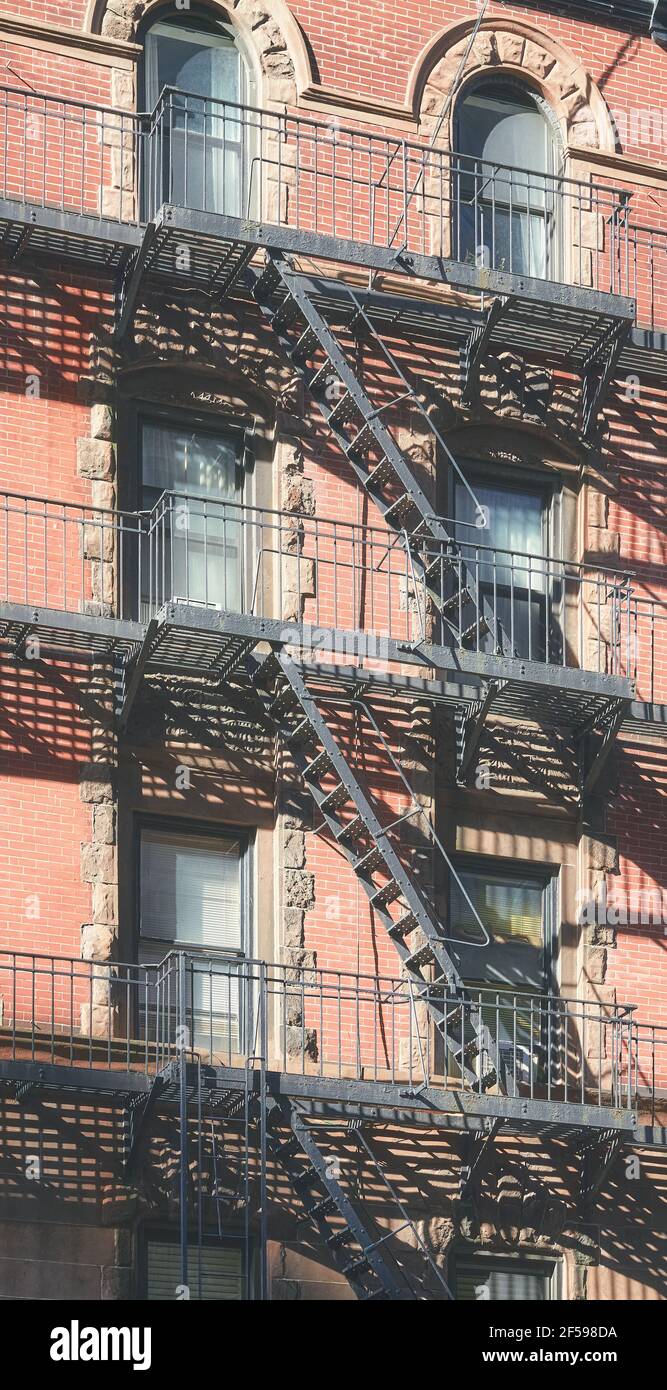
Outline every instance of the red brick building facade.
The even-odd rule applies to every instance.
[[[667,316],[667,55],[658,5],[627,3],[612,24],[593,5],[349,4],[79,0],[68,6],[18,0],[0,15],[0,210],[3,294],[0,417],[0,624],[3,695],[0,729],[0,1076],[3,1086],[0,1293],[27,1298],[664,1298],[664,1153],[667,1040],[664,723],[667,706],[667,591],[664,531]]]

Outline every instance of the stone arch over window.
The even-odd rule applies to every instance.
[[[464,80],[501,73],[519,80],[542,97],[560,127],[564,148],[575,151],[591,149],[615,150],[613,123],[602,94],[590,75],[564,47],[550,36],[523,22],[489,18],[482,23],[465,63]],[[449,26],[429,41],[416,60],[410,76],[406,101],[419,123],[421,133],[428,137],[433,134],[456,79],[468,46],[473,24],[468,20]],[[438,131],[438,146],[453,149],[455,118],[453,104]]]
[[[266,105],[291,103],[314,79],[307,46],[300,28],[284,0],[230,0],[226,6],[217,0],[202,0],[197,8],[210,13],[211,17],[228,24],[255,78],[254,100]],[[188,24],[190,10],[180,10],[162,0],[90,0],[84,26],[88,31],[133,44],[141,44],[143,33],[162,15]]]

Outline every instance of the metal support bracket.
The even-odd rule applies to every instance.
[[[600,1193],[626,1137],[620,1131],[604,1130],[598,1140],[579,1151],[582,1159],[581,1179],[579,1197],[580,1208],[585,1211]]]
[[[132,325],[138,297],[144,275],[149,270],[154,254],[154,250],[158,229],[154,222],[149,222],[146,227],[141,245],[127,267],[121,283],[120,296],[120,312],[115,336],[118,343],[122,342]]]
[[[465,1137],[465,1151],[460,1174],[459,1197],[464,1202],[471,1194],[488,1168],[493,1152],[495,1138],[504,1124],[503,1119],[495,1119],[485,1132],[476,1132]]]
[[[153,618],[148,624],[141,648],[126,670],[126,678],[129,670],[129,677],[126,682],[121,709],[117,721],[117,732],[123,732],[127,727],[135,699],[142,680],[146,665],[155,647],[156,636],[159,625],[157,619]]]
[[[592,730],[586,729],[580,733],[578,741],[581,751],[580,755],[582,772],[581,779],[581,793],[582,801],[591,794],[597,784],[611,753],[618,732],[628,712],[631,702],[626,699],[619,699],[613,705],[608,716],[604,730],[591,761],[586,768],[586,753]]]
[[[585,361],[582,371],[582,433],[585,440],[590,440],[598,429],[600,414],[603,408],[614,372],[632,327],[629,321],[622,320],[613,324],[601,342]]]
[[[485,723],[494,700],[502,687],[503,682],[489,681],[482,699],[468,714],[464,724],[462,745],[457,770],[457,781],[463,785],[467,784],[473,774]]]
[[[152,1111],[158,1098],[168,1083],[168,1077],[166,1073],[160,1072],[154,1078],[150,1090],[145,1094],[134,1097],[130,1100],[126,1113],[129,1137],[123,1168],[125,1178],[129,1177],[133,1171],[140,1145],[142,1136],[145,1132]]]
[[[501,319],[504,311],[511,301],[512,296],[498,296],[492,303],[486,315],[484,322],[475,327],[465,345],[462,355],[462,400],[469,405],[477,399],[479,392],[481,366],[489,345],[494,330]]]

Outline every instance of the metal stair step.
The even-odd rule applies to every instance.
[[[356,873],[368,873],[377,868],[385,865],[385,860],[381,849],[377,845],[373,845],[373,847],[356,860],[353,867]]]
[[[333,1196],[328,1195],[316,1202],[309,1208],[309,1213],[318,1219],[333,1214],[337,1209]]]
[[[333,769],[333,762],[327,751],[323,750],[304,769],[303,775],[306,780],[316,782]]]
[[[319,800],[319,806],[321,811],[326,814],[337,810],[351,800],[350,795],[345,785],[341,781],[334,789]]]
[[[402,525],[406,518],[411,514],[418,514],[418,509],[414,501],[409,494],[404,493],[387,507],[383,513],[385,521],[392,525]]]
[[[334,1250],[342,1247],[354,1238],[353,1232],[346,1227],[340,1230],[335,1232],[327,1238],[326,1243],[329,1248]]]
[[[337,832],[335,837],[337,842],[344,845],[349,841],[356,838],[367,830],[366,823],[362,816],[359,813],[348,822]]]
[[[373,893],[370,898],[371,903],[373,907],[384,907],[401,896],[402,890],[401,885],[393,878]]]
[[[367,487],[371,490],[378,486],[384,486],[386,483],[394,480],[396,476],[394,468],[390,460],[386,456],[368,473]]]
[[[290,350],[289,355],[295,363],[300,363],[307,360],[318,347],[318,339],[313,329],[308,325],[294,345]]]
[[[328,417],[328,421],[329,425],[338,427],[342,424],[348,423],[360,410],[349,393],[345,391],[345,394],[338,400],[330,411]]]
[[[388,934],[397,941],[402,941],[420,924],[417,917],[411,910],[390,925],[388,930]]]
[[[405,966],[409,969],[416,969],[420,968],[424,965],[437,963],[435,954],[432,948],[429,944],[424,944],[404,961]]]

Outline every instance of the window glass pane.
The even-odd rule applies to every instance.
[[[550,133],[544,116],[529,98],[525,102],[506,96],[493,96],[474,92],[462,103],[460,111],[461,152],[486,161],[545,173],[549,171],[549,155]]]
[[[471,945],[482,941],[479,927],[458,884],[453,879],[450,900],[450,927],[452,936],[461,940],[470,939],[471,947],[452,946],[462,974],[471,981],[493,987],[510,986],[518,991],[547,990],[544,927],[544,888],[540,882],[528,877],[459,871],[460,880],[492,939],[488,947]]]
[[[239,497],[242,483],[238,461],[238,446],[235,438],[227,434],[216,434],[187,426],[179,427],[144,421],[141,432],[141,469],[144,506],[150,506],[163,491],[175,491],[195,497],[234,499]]]
[[[554,240],[555,187],[550,177],[556,169],[555,146],[549,123],[529,93],[522,96],[493,82],[465,97],[458,110],[457,131],[458,158],[454,158],[453,204],[454,208],[453,241],[458,258],[511,273],[550,278],[559,273],[558,247]]]
[[[146,66],[147,106],[152,109],[164,87],[174,87],[186,93],[236,102],[240,101],[240,53],[230,37],[221,33],[215,34],[182,29],[165,23],[153,26],[146,39]]]
[[[242,99],[243,69],[241,56],[231,37],[220,31],[208,33],[167,24],[157,24],[146,37],[145,63],[146,107],[159,112],[146,153],[145,177],[154,203],[166,202],[236,216],[241,212],[243,171],[243,131],[237,106]],[[158,104],[165,87],[169,89],[163,103]]]
[[[487,527],[471,530],[467,523],[474,523],[476,515],[472,499],[461,483],[457,482],[455,502],[457,523],[456,536],[459,541],[511,552],[542,556],[544,552],[543,495],[534,492],[509,489],[485,483],[475,483],[473,489],[479,502],[486,510],[488,521]]]
[[[140,909],[140,931],[142,937],[165,943],[167,947],[242,951],[243,945],[241,898],[240,842],[207,837],[180,837],[163,831],[144,829],[141,839]]]
[[[199,1250],[190,1248],[188,1252],[188,1283],[191,1299],[200,1299],[204,1301],[240,1301],[243,1297],[242,1251],[229,1245],[213,1246],[204,1245],[201,1250],[201,1288],[199,1284]],[[147,1245],[147,1286],[146,1295],[148,1300],[164,1300],[175,1299],[177,1289],[181,1284],[179,1244],[149,1238]]]
[[[505,647],[524,657],[540,661],[546,659],[546,600],[553,572],[546,558],[544,497],[539,493],[474,482],[474,492],[488,519],[485,528],[475,527],[475,507],[466,489],[457,482],[455,493],[455,535],[468,570],[469,581],[480,593],[495,624],[500,624],[505,636]],[[550,659],[557,659],[556,634],[551,631]],[[492,650],[495,641],[490,632],[483,649]]]

